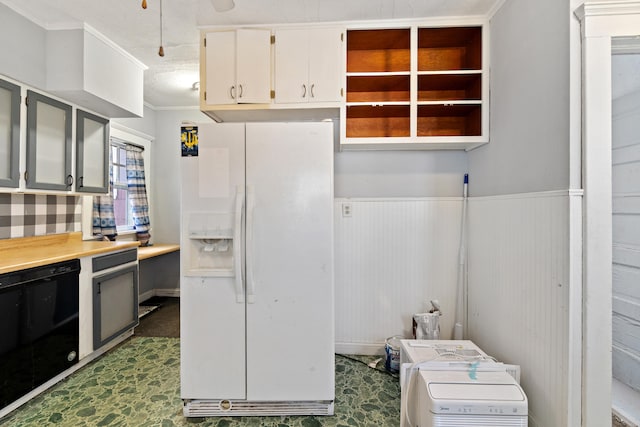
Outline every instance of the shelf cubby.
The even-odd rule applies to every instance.
[[[393,137],[406,137],[410,136],[410,106],[408,105],[382,105],[378,106],[366,105],[354,105],[346,107],[346,137],[352,138]]]
[[[347,76],[347,102],[369,102],[373,103],[388,102],[410,102],[410,76],[408,73],[403,75],[396,74],[390,75]]]
[[[446,105],[441,104],[437,105],[418,105],[417,128],[417,136],[481,136],[481,104],[458,104]]]
[[[410,29],[375,29],[373,30],[348,30],[347,35],[347,73],[356,72],[410,72],[410,37]]]
[[[470,70],[482,70],[482,34],[481,27],[445,27],[443,28],[418,28],[418,71]]]
[[[476,100],[478,101],[482,99],[482,75],[479,73],[471,74],[422,74],[418,76],[418,101],[445,101],[468,100]]]

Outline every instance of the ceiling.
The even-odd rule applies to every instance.
[[[141,8],[141,0],[0,0],[0,1],[44,28],[53,29],[76,27],[81,23],[87,24],[106,36],[149,67],[144,73],[144,97],[147,104],[156,109],[168,109],[198,106],[198,92],[191,88],[199,79],[199,28],[209,26],[320,22],[476,15],[490,15],[503,0],[235,0],[235,8],[227,12],[216,12],[212,5],[211,0],[147,0],[147,10]],[[160,44],[160,1],[162,5],[164,58],[157,55]]]

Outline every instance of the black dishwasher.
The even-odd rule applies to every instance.
[[[0,275],[0,356],[0,408],[6,406],[59,374],[78,362],[79,332],[79,280],[80,264],[78,259]]]

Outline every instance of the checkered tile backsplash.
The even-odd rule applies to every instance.
[[[71,196],[21,194],[0,194],[0,239],[35,236],[81,231],[81,197]]]

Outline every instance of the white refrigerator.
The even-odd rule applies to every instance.
[[[208,416],[333,415],[334,394],[333,174],[333,124],[329,122],[308,123],[213,123],[198,126],[198,156],[181,158],[182,213],[181,248],[181,394],[185,416],[200,417]]]

